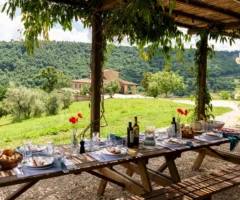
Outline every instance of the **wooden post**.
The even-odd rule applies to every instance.
[[[199,81],[198,85],[199,89],[198,94],[198,119],[200,118],[200,114],[204,115],[205,117],[205,97],[207,88],[206,84],[207,66],[207,54],[208,48],[207,50],[208,42],[208,36],[209,35],[205,34],[201,36],[200,46],[201,44],[200,53],[200,62],[198,68],[198,77]]]
[[[91,127],[91,134],[92,136],[92,132],[100,132],[100,114],[101,92],[101,85],[103,73],[102,71],[103,67],[103,36],[102,21],[101,16],[101,12],[95,12],[92,17],[92,42],[91,63],[91,91],[92,89],[91,96],[91,123],[94,123]]]

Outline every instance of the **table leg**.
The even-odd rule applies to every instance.
[[[173,157],[165,156],[166,162],[167,165],[171,176],[173,182],[176,183],[181,182],[180,176],[179,174],[174,160],[176,159]]]
[[[157,170],[159,172],[163,172],[167,167],[167,163],[166,162],[160,166]]]
[[[99,196],[103,196],[107,185],[108,181],[107,181],[103,179],[100,181],[100,182],[97,193]]]
[[[192,167],[192,170],[196,170],[199,169],[206,155],[206,154],[204,149],[200,151]]]
[[[39,181],[32,181],[27,183],[26,183],[23,185],[16,191],[7,197],[5,200],[13,200],[20,196],[22,194],[30,188]]]
[[[143,187],[146,191],[151,192],[152,190],[152,188],[150,180],[148,173],[147,166],[146,168],[146,164],[143,160],[139,160],[137,163],[138,167],[139,167],[139,171],[142,182]]]

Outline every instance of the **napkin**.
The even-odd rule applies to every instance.
[[[235,135],[230,135],[226,133],[223,133],[223,137],[226,138],[228,138],[230,141],[230,151],[233,151],[236,147],[239,141],[239,137]]]

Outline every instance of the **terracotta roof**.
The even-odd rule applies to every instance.
[[[83,79],[75,80],[72,80],[73,83],[84,83],[91,84],[91,79],[87,78]]]
[[[129,86],[136,85],[138,84],[131,82],[120,79],[119,78],[119,82],[125,85],[131,85]]]

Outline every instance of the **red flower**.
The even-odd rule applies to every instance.
[[[184,113],[185,116],[189,115],[188,114],[188,110],[186,109]]]
[[[69,119],[69,123],[70,121],[73,125],[74,124],[78,122],[78,118],[77,118],[73,116],[70,118]]]
[[[84,118],[83,117],[81,113],[78,113],[78,117],[80,118]]]
[[[182,109],[178,108],[177,110],[179,114],[183,115],[184,113]]]

